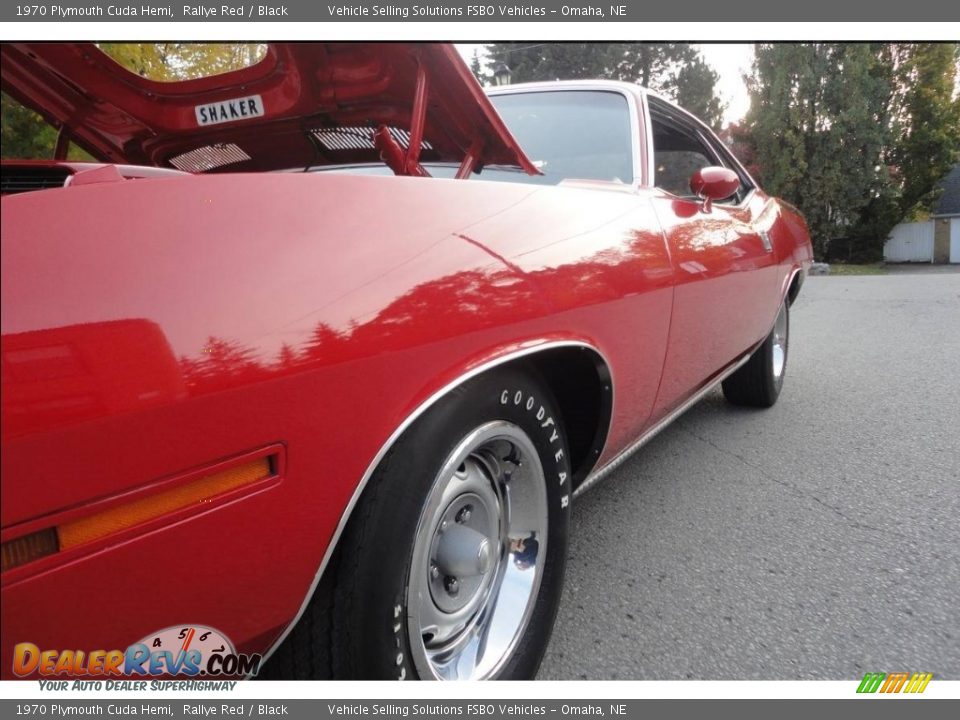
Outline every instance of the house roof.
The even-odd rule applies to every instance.
[[[960,162],[952,168],[952,169],[939,184],[943,191],[932,214],[935,216],[947,216],[960,215]]]

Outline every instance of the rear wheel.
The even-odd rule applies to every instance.
[[[315,598],[302,621],[316,627],[320,615],[330,617],[330,648],[322,647],[322,638],[294,631],[286,643],[299,642],[298,657],[329,654],[333,677],[368,679],[522,679],[534,677],[548,641],[559,602],[564,567],[569,509],[570,468],[561,420],[548,390],[533,374],[511,369],[474,379],[437,403],[402,436],[374,473],[339,545],[339,557],[328,599]],[[300,678],[296,663],[290,669]]]
[[[785,374],[788,351],[789,329],[789,309],[785,299],[780,307],[772,331],[746,363],[722,383],[723,392],[728,401],[737,405],[767,408],[775,404],[781,391]]]

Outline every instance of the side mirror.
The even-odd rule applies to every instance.
[[[710,212],[713,201],[723,200],[730,197],[736,193],[741,185],[738,175],[730,169],[716,166],[711,166],[694,171],[690,181],[690,190],[703,201],[702,212]]]

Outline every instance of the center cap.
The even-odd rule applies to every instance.
[[[491,502],[480,493],[468,491],[454,498],[443,511],[435,527],[429,558],[428,585],[434,603],[441,612],[452,614],[469,613],[479,601],[495,572],[497,561],[499,522],[495,511],[491,511]]]
[[[485,535],[467,526],[458,524],[443,532],[438,545],[436,559],[439,570],[446,576],[459,578],[472,577],[486,573],[489,569],[491,557],[490,542]]]

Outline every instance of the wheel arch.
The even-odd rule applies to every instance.
[[[789,276],[785,286],[785,291],[784,298],[789,306],[792,306],[799,293],[805,277],[805,274],[801,268],[795,268]]]
[[[587,478],[603,451],[610,425],[613,403],[613,381],[609,365],[600,353],[586,345],[555,348],[530,356],[526,362],[548,386],[556,399],[566,432],[573,475],[574,490]]]
[[[296,614],[263,656],[262,664],[266,664],[299,622],[314,596],[339,545],[345,530],[372,476],[390,450],[412,424],[438,402],[466,382],[481,375],[516,366],[529,368],[547,384],[557,401],[568,439],[574,489],[585,481],[602,453],[608,433],[613,412],[613,376],[609,363],[601,351],[591,344],[577,340],[543,341],[534,345],[526,344],[502,351],[490,359],[463,370],[414,409],[393,432],[370,462],[342,514],[312,582]]]

